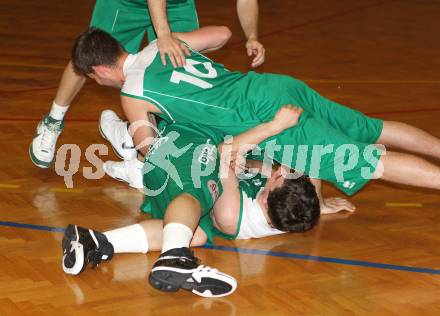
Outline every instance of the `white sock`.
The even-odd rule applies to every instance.
[[[188,227],[182,224],[178,223],[170,223],[165,226],[163,230],[163,234],[162,253],[175,248],[189,247],[191,241],[193,236],[193,231]]]
[[[66,113],[69,107],[69,105],[65,106],[58,105],[55,101],[53,101],[51,109],[49,115],[50,116],[54,119],[59,120],[63,120]]]
[[[138,224],[132,225],[109,231],[104,233],[110,243],[113,245],[115,253],[147,253],[149,249],[147,236],[142,226]]]

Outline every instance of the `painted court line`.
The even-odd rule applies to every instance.
[[[14,222],[0,221],[0,226],[12,227],[17,228],[21,228],[39,230],[53,232],[64,232],[64,228],[53,227],[47,226],[38,225],[30,224],[18,223]]]
[[[285,258],[321,262],[338,264],[382,269],[402,271],[418,273],[433,274],[440,274],[440,270],[425,268],[404,266],[398,265],[386,264],[364,261],[343,259],[337,258],[316,256],[292,253],[276,252],[268,250],[253,249],[230,247],[224,246],[206,245],[199,248],[215,250],[257,255],[262,255]],[[0,221],[0,226],[29,229],[33,229],[45,231],[61,233],[64,232],[64,228],[45,226],[39,225],[18,223],[14,222]]]
[[[15,184],[5,184],[0,183],[0,189],[17,189],[21,187],[21,185]]]
[[[83,193],[84,191],[84,189],[77,189],[61,188],[55,188],[57,187],[49,189],[51,192],[66,193]]]
[[[440,274],[440,270],[425,268],[413,267],[397,265],[387,264],[356,260],[341,259],[337,258],[316,256],[292,253],[276,252],[268,250],[251,249],[230,247],[222,246],[217,246],[207,245],[202,247],[203,248],[223,251],[227,251],[247,254],[262,255],[287,258],[321,262],[355,266],[394,270],[410,272],[433,274]]]

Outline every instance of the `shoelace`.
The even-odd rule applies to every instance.
[[[55,144],[55,140],[57,136],[59,130],[61,126],[61,122],[55,122],[57,123],[53,123],[45,124],[45,125],[43,129],[43,133],[41,141],[41,147],[43,151],[49,152],[51,149]]]

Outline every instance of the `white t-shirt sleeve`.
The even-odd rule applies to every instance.
[[[257,200],[256,199],[249,198],[243,191],[242,196],[242,216],[240,224],[240,229],[236,239],[245,239],[266,237],[281,234],[286,232],[276,229],[270,226],[267,222],[262,209]]]

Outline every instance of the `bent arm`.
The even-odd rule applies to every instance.
[[[173,33],[176,37],[185,42],[193,49],[197,51],[203,52],[212,51],[220,48],[225,45],[231,36],[231,33],[228,27],[224,26],[207,26],[191,32],[179,33]]]
[[[286,129],[296,125],[302,112],[302,109],[291,105],[281,107],[271,121],[266,123],[263,123],[240,134],[232,138],[231,142],[223,143],[219,145],[219,151],[223,158],[230,157],[231,163],[233,163],[238,159],[254,148],[260,143],[280,133]]]
[[[133,142],[137,149],[141,154],[145,156],[148,151],[150,145],[156,135],[155,130],[155,122],[154,118],[151,113],[147,113],[147,108],[146,101],[141,100],[132,98],[125,96],[121,96],[121,104],[125,115],[130,123],[129,131],[133,138]]]
[[[212,212],[213,212],[212,220],[215,227],[224,233],[230,235],[235,235],[237,229],[240,210],[240,197],[239,184],[234,172],[229,167],[227,164],[221,163],[220,178],[223,189],[223,193],[214,205]]]

